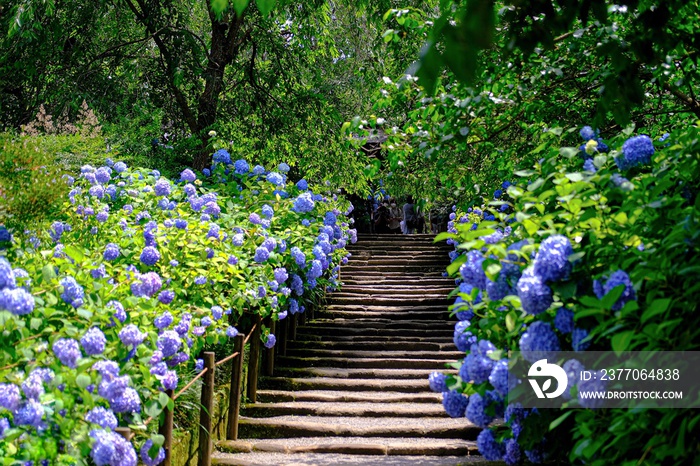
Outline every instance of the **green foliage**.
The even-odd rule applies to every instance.
[[[320,291],[338,286],[336,268],[345,257],[345,244],[354,234],[341,214],[349,208],[347,201],[315,187],[315,203],[305,209],[294,209],[294,201],[302,190],[284,180],[284,174],[255,174],[222,158],[210,176],[189,183],[170,180],[149,169],[126,169],[120,163],[106,162],[113,168],[85,166],[73,186],[54,186],[55,192],[71,191],[69,197],[52,216],[43,217],[33,232],[15,232],[14,241],[7,253],[17,283],[3,281],[0,317],[0,377],[3,384],[21,386],[34,368],[52,369],[53,379],[40,381],[42,416],[50,430],[18,424],[18,413],[0,406],[0,417],[10,419],[14,426],[0,440],[0,456],[8,462],[48,459],[52,464],[86,464],[95,439],[87,434],[97,426],[85,420],[86,413],[97,405],[113,409],[121,426],[129,426],[138,433],[134,443],[140,445],[149,437],[156,444],[163,439],[151,434],[157,421],[145,427],[147,417],[157,417],[170,402],[162,391],[168,380],[191,377],[194,360],[201,351],[228,342],[232,328],[253,314],[280,320],[317,300]],[[120,413],[106,388],[113,379],[93,368],[98,361],[112,361],[119,366],[120,375],[139,396],[138,409]],[[75,365],[61,362],[56,342],[63,338],[81,341],[81,353]],[[94,327],[105,333],[105,349],[89,356],[83,338]],[[177,354],[166,354],[161,344],[162,330],[177,331]],[[24,287],[32,293],[26,308],[16,308],[7,298],[12,292],[27,297],[18,287]],[[142,343],[126,345],[123,334],[132,325],[145,337]],[[168,365],[165,376],[154,369],[161,360]],[[50,447],[60,440],[66,442],[62,454]],[[291,252],[295,247],[307,258],[303,262]],[[0,259],[3,274],[9,274],[4,257]],[[113,302],[123,305],[125,313],[120,315]],[[157,323],[169,313],[172,322]],[[318,236],[321,223],[327,234]],[[172,301],[162,294],[172,292]],[[107,253],[113,247],[118,253]]]
[[[457,213],[453,233],[441,235],[456,240],[458,251],[478,251],[485,259],[482,266],[489,280],[498,280],[502,265],[516,263],[521,271],[531,266],[542,241],[555,234],[567,236],[574,250],[569,259],[574,269],[565,279],[550,283],[554,302],[542,314],[532,315],[523,309],[516,276],[508,285],[512,287],[504,299],[491,299],[487,291],[480,291],[481,302],[474,301],[477,291],[459,294],[466,303],[454,305],[455,312],[472,308],[475,315],[468,329],[478,338],[490,341],[505,354],[521,349],[521,337],[526,328],[538,320],[552,324],[559,308],[573,310],[575,327],[587,331],[591,351],[697,351],[700,347],[700,332],[697,327],[696,305],[700,288],[696,264],[700,252],[697,224],[700,220],[700,197],[697,183],[700,178],[699,147],[700,126],[681,130],[662,143],[657,141],[651,166],[639,166],[620,173],[614,159],[625,156],[619,148],[632,131],[606,141],[613,150],[608,153],[592,153],[596,172],[583,169],[580,149],[561,146],[571,131],[556,130],[538,153],[544,157],[530,170],[521,170],[503,198],[483,197],[483,210],[494,215],[496,221],[483,221],[484,215]],[[597,465],[636,464],[643,459],[651,464],[690,464],[696,453],[685,439],[699,437],[700,418],[694,411],[644,409],[588,411],[571,402],[565,411],[545,410],[530,414],[517,441],[525,451],[537,447],[544,437],[551,459],[563,454],[569,461]],[[593,297],[594,283],[618,270],[628,272],[637,297],[623,306],[615,306],[624,288]],[[453,379],[452,383],[466,392],[485,392],[491,384],[470,385],[467,380]],[[571,333],[556,332],[562,350],[570,351],[574,344]],[[525,238],[528,242],[515,257],[505,247]],[[494,426],[500,439],[512,437],[511,426]],[[453,274],[463,260],[460,256],[454,261]],[[572,409],[575,415],[559,418]]]
[[[41,223],[44,218],[53,216],[59,211],[65,199],[61,177],[65,172],[65,168],[56,164],[56,158],[46,151],[43,142],[32,138],[17,136],[6,133],[0,133],[0,224],[13,229],[21,229]]]

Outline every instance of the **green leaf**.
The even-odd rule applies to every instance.
[[[465,263],[467,259],[465,255],[459,255],[455,260],[455,261],[450,264],[447,268],[447,273],[451,276],[455,275],[458,272],[461,265]]]
[[[564,414],[560,416],[549,424],[549,431],[553,430],[557,427],[572,414],[575,412],[573,410],[569,410]]]
[[[158,394],[160,395],[159,396],[158,400],[160,404],[163,408],[167,407],[167,406],[171,399],[170,398],[166,393],[162,392]]]
[[[54,266],[50,264],[46,264],[42,269],[42,276],[43,278],[46,283],[50,282],[57,277],[55,271]]]
[[[86,374],[79,374],[76,378],[76,383],[80,388],[84,389],[93,382],[90,376]]]
[[[508,332],[512,332],[515,329],[516,325],[516,320],[517,316],[515,312],[516,311],[510,311],[506,316],[505,321]]]
[[[249,4],[249,0],[233,0],[233,7],[238,17],[240,17],[245,9],[248,5]]]
[[[221,18],[222,14],[224,11],[228,6],[228,0],[211,0],[210,3],[211,10],[216,14],[217,18]]]
[[[634,337],[635,333],[632,331],[625,331],[614,335],[611,340],[611,345],[613,350],[618,354],[627,350],[629,347]]]
[[[273,9],[276,3],[276,0],[256,0],[256,4],[259,10],[263,16],[268,16]]]
[[[76,247],[72,245],[67,245],[64,250],[67,255],[75,261],[78,262],[82,262],[85,258],[85,256],[81,250]]]
[[[601,300],[602,306],[606,309],[610,310],[620,297],[625,289],[625,285],[622,284],[617,286],[613,289],[608,292]]]
[[[644,312],[641,317],[642,324],[646,323],[649,319],[666,311],[671,303],[671,298],[660,299],[654,300]]]

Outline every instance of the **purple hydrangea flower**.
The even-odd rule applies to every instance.
[[[160,302],[167,305],[171,303],[174,299],[175,295],[174,291],[170,290],[164,290],[159,293],[158,298],[159,302]]]
[[[63,291],[60,297],[66,302],[76,308],[80,307],[83,303],[84,294],[84,290],[82,286],[78,284],[74,277],[68,276],[61,279],[60,284],[63,288]]]
[[[110,307],[114,309],[114,317],[121,322],[125,322],[127,315],[123,306],[119,301],[113,300],[107,303],[107,307]]]
[[[73,339],[62,338],[57,340],[53,343],[52,348],[54,353],[61,363],[71,368],[77,368],[77,360],[82,357],[79,345],[77,341]]]
[[[42,420],[44,413],[44,408],[42,404],[35,400],[27,400],[20,408],[14,416],[15,425],[35,427],[33,428],[39,428],[43,426]]]
[[[233,327],[229,326],[226,331],[226,335],[230,338],[233,338],[237,336],[239,332],[238,331],[235,327]]]
[[[150,246],[146,246],[142,251],[140,257],[140,261],[144,264],[148,266],[152,266],[157,263],[161,256],[157,248]]]
[[[126,346],[131,346],[136,347],[144,341],[147,336],[147,334],[141,332],[138,327],[134,324],[130,324],[125,327],[119,332],[119,337],[122,343]]]
[[[166,390],[175,390],[178,385],[178,377],[176,371],[170,370],[165,373],[161,380],[162,387]]]
[[[188,182],[193,182],[196,180],[196,176],[194,172],[193,171],[189,169],[185,169],[185,170],[181,172],[180,179],[181,181]]]
[[[159,275],[154,272],[149,272],[138,276],[138,281],[131,284],[131,290],[135,297],[152,297],[162,288],[162,281]]]
[[[15,412],[18,410],[21,397],[19,387],[13,384],[4,383],[0,383],[0,407],[4,408],[11,412]]]
[[[107,340],[103,332],[97,327],[91,327],[83,336],[80,341],[82,347],[86,354],[92,356],[102,354],[105,348]]]
[[[204,276],[197,276],[194,281],[196,285],[203,285],[207,283],[207,278]]]
[[[103,255],[104,260],[109,261],[113,261],[118,258],[120,254],[120,250],[117,244],[113,243],[108,243],[105,248]]]
[[[276,342],[276,338],[274,334],[269,334],[264,344],[265,347],[269,349],[274,347],[274,346]]]
[[[86,421],[91,423],[96,424],[105,429],[109,429],[113,430],[117,428],[118,422],[115,416],[112,411],[104,408],[105,407],[98,406],[89,411],[86,415],[85,418]]]
[[[149,452],[153,446],[153,443],[151,439],[148,439],[143,445],[140,451],[140,457],[142,461],[145,466],[156,466],[163,462],[165,458],[165,451],[163,447],[158,448],[154,458],[149,455]]]
[[[572,310],[568,309],[562,307],[558,309],[554,322],[555,328],[564,334],[571,333],[574,327],[574,313]]]
[[[172,330],[166,330],[161,333],[158,338],[157,343],[157,347],[159,351],[163,354],[163,357],[168,357],[172,356],[178,352],[182,345],[182,341],[179,336],[177,332]]]
[[[624,286],[623,292],[618,299],[612,306],[612,310],[621,310],[628,301],[636,300],[636,293],[634,289],[630,278],[628,274],[622,270],[618,270],[610,275],[610,276],[603,285],[598,281],[594,281],[594,291],[599,299],[601,299],[611,291],[619,286]]]
[[[256,249],[254,257],[254,261],[260,263],[264,262],[269,259],[270,251],[266,248],[261,246],[257,248]]]
[[[170,326],[174,320],[172,314],[166,311],[161,315],[154,319],[154,325],[157,329],[161,330],[166,328]]]

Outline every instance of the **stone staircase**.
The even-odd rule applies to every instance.
[[[480,461],[474,441],[480,430],[465,419],[450,419],[441,405],[441,395],[430,392],[427,380],[429,374],[462,357],[452,343],[453,323],[449,316],[447,295],[454,287],[454,281],[441,276],[449,262],[447,246],[435,245],[430,235],[360,235],[358,242],[351,246],[352,259],[341,271],[342,290],[329,296],[328,305],[309,322],[297,328],[295,341],[288,341],[286,355],[277,357],[274,376],[260,378],[257,403],[245,405],[240,422],[240,440],[220,442],[212,463],[231,465],[324,465],[328,464],[435,465],[454,465]]]

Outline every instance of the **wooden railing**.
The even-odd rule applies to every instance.
[[[242,388],[244,349],[245,345],[250,342],[247,382],[247,398],[252,402],[257,402],[257,387],[260,369],[260,358],[262,350],[264,362],[263,369],[266,376],[273,376],[275,354],[286,355],[287,341],[296,339],[296,329],[298,324],[303,324],[307,318],[313,318],[313,307],[304,314],[291,315],[286,319],[278,323],[268,318],[265,323],[272,333],[276,333],[277,343],[274,348],[261,350],[262,319],[259,315],[253,316],[254,322],[247,336],[239,333],[234,339],[233,353],[216,362],[214,352],[203,352],[204,368],[198,374],[176,393],[172,390],[165,391],[171,401],[161,414],[161,423],[158,431],[164,438],[165,459],[161,464],[165,466],[171,466],[174,410],[170,408],[178,398],[198,380],[202,379],[200,406],[198,466],[210,466],[213,449],[212,436],[216,368],[231,361],[231,374],[228,406],[229,404],[226,438],[230,440],[237,440]],[[118,428],[117,432],[129,440],[134,436],[129,428]],[[147,426],[155,419],[151,417],[143,423]]]

